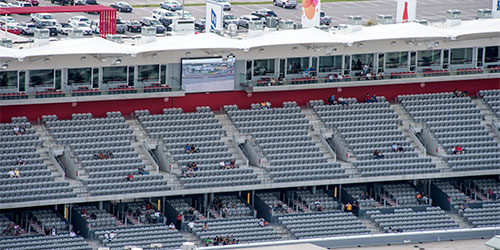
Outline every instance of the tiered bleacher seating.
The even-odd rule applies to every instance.
[[[154,206],[150,203],[145,201],[136,201],[134,202],[125,203],[125,210],[127,211],[126,215],[128,220],[131,223],[135,225],[140,224],[148,224],[165,223],[165,216],[160,212],[156,210]],[[155,212],[159,212],[157,217],[155,216]]]
[[[241,243],[261,242],[272,241],[277,241],[282,239],[271,226],[260,227],[258,219],[251,217],[245,217],[247,218],[233,219],[226,219],[205,221],[195,224],[193,232],[197,236],[203,241],[209,239],[213,240],[216,236],[223,237],[230,236]],[[203,223],[207,223],[208,229],[207,231],[202,231]]]
[[[137,93],[137,91],[134,87],[130,87],[126,85],[122,85],[116,88],[109,88],[108,93],[111,94],[126,94]]]
[[[327,159],[315,144],[308,132],[312,126],[295,102],[284,102],[282,108],[261,109],[259,104],[253,104],[251,110],[238,110],[237,105],[225,106],[224,108],[233,124],[236,126],[241,134],[248,134],[255,142],[269,162],[269,166],[263,166],[275,182],[287,182],[328,179],[345,178],[348,176],[338,163],[330,163]]]
[[[350,196],[355,200],[356,200],[359,205],[360,208],[365,209],[375,208],[376,206],[376,201],[371,197],[367,195],[365,190],[358,186],[353,186],[349,187],[343,187],[343,190],[347,192],[349,196]],[[364,199],[361,199],[361,194],[363,194]]]
[[[266,204],[269,208],[273,210],[273,214],[280,215],[289,213],[294,212],[294,210],[290,208],[287,204],[281,201],[274,193],[268,192],[264,192],[260,193],[256,193],[256,196]]]
[[[306,190],[300,190],[296,193],[299,201],[303,203],[309,210],[316,210],[315,204],[316,200],[320,202],[320,205],[322,209],[322,211],[332,211],[337,210],[341,208],[341,205],[331,197],[324,191],[320,189],[317,189],[315,194],[312,194],[310,191]]]
[[[500,117],[500,92],[499,88],[494,90],[482,90],[479,92],[479,96],[483,98],[483,99],[497,117]]]
[[[166,182],[161,174],[151,173],[143,175],[139,173],[139,166],[144,166],[143,162],[136,151],[131,144],[131,140],[135,139],[135,136],[123,117],[120,112],[108,112],[106,118],[93,118],[91,114],[72,114],[72,120],[58,120],[56,116],[43,116],[42,119],[48,128],[51,135],[56,139],[57,143],[69,145],[74,156],[75,162],[83,168],[88,175],[83,181],[91,195],[105,195],[125,193],[152,192],[150,191],[164,191],[169,189]],[[111,152],[113,156],[107,159],[98,159],[98,154]],[[127,180],[128,174],[133,174],[135,180],[131,181]]]
[[[452,93],[437,93],[435,94],[407,95],[400,95],[398,98],[404,108],[411,116],[415,122],[424,124],[429,127],[431,132],[436,140],[442,145],[447,155],[443,158],[452,169],[456,171],[466,171],[490,169],[496,169],[500,161],[500,150],[498,144],[489,134],[485,127],[481,124],[482,114],[469,97],[457,97]],[[451,148],[461,146],[465,153],[463,154],[454,154]]]
[[[45,210],[36,210],[32,212],[32,219],[39,225],[43,228],[56,228],[56,229],[59,234],[65,231],[67,232],[69,230],[68,225],[64,220],[51,210],[47,209],[43,209]]]
[[[253,216],[253,210],[248,203],[242,201],[239,197],[232,195],[220,195],[216,196],[214,200],[210,206],[209,210],[215,218],[229,218],[244,217]],[[227,209],[227,213],[224,215],[224,209]]]
[[[198,107],[197,112],[189,113],[184,113],[181,109],[173,108],[164,110],[164,114],[156,115],[145,115],[139,116],[139,122],[152,139],[162,139],[173,159],[181,169],[178,173],[181,182],[184,188],[198,188],[228,186],[257,184],[260,183],[252,169],[248,168],[241,168],[236,161],[235,168],[227,169],[221,169],[220,162],[223,161],[228,163],[235,159],[221,138],[225,132],[209,107]],[[199,171],[192,171],[192,176],[186,174],[187,164],[195,161]],[[196,145],[197,152],[187,154],[185,148],[186,144]]]
[[[37,92],[35,93],[35,97],[38,98],[49,98],[60,97],[64,97],[65,95],[63,92],[63,91],[52,89],[46,89],[48,90]]]
[[[279,221],[296,239],[316,238],[320,238],[341,236],[367,234],[371,232],[364,226],[360,220],[351,213],[342,212],[311,213],[280,216]]]
[[[162,250],[173,249],[180,249],[183,243],[186,241],[182,235],[176,230],[169,229],[168,226],[162,225],[153,225],[151,226],[144,226],[128,227],[114,228],[106,230],[100,230],[95,232],[95,236],[102,245],[113,250],[123,249],[127,246],[132,246],[144,249],[158,249]],[[110,233],[112,230],[117,236],[110,242],[106,241],[105,234]],[[154,244],[161,247],[156,248],[151,246]]]
[[[383,192],[386,197],[387,198],[391,199],[396,203],[391,205],[415,205],[419,204],[419,202],[416,197],[418,193],[418,191],[409,184],[407,183],[400,183],[398,184],[386,184],[382,185]]]
[[[28,99],[28,97],[24,92],[20,93],[19,92],[15,93],[2,93],[0,96],[0,100],[11,100],[24,99]]]
[[[447,70],[426,70],[422,73],[424,73],[424,77],[439,76],[445,76],[450,75],[449,71]]]
[[[367,103],[357,103],[352,99],[348,101],[355,102],[348,105],[318,105],[319,101],[312,101],[310,104],[319,118],[327,127],[336,129],[347,143],[354,153],[356,160],[352,163],[360,172],[362,176],[379,176],[413,174],[433,173],[440,172],[430,158],[420,158],[414,149],[398,127],[400,121],[396,113],[391,109],[390,104],[386,101],[384,97],[378,97],[377,102]],[[404,148],[403,152],[395,152],[391,146],[395,143],[399,144]],[[383,155],[384,159],[374,159],[374,154],[375,150],[379,150]]]
[[[452,205],[459,204],[463,204],[469,200],[466,195],[450,183],[445,181],[436,181],[432,183],[437,187],[444,193],[448,196],[448,200]]]
[[[0,239],[0,248],[4,249],[15,250],[45,249],[80,250],[90,250],[92,249],[85,239],[80,237],[72,237],[67,234],[66,235],[48,236],[32,236],[9,238]]]
[[[79,215],[85,220],[87,221],[87,227],[92,229],[107,228],[114,228],[118,224],[119,224],[116,218],[105,210],[103,209],[98,209],[97,207],[88,205],[77,205],[72,208],[76,211],[76,213]],[[96,217],[95,219],[91,218],[94,213]],[[85,211],[85,213],[81,212]]]
[[[416,76],[415,72],[397,72],[395,73],[391,73],[390,75],[390,79],[394,79],[411,78],[416,77]]]
[[[0,203],[5,203],[29,201],[52,199],[60,199],[76,197],[76,195],[67,181],[56,181],[51,172],[35,148],[42,144],[34,130],[26,117],[12,117],[12,123],[6,123],[0,124]],[[7,174],[11,169],[15,171],[16,167],[20,173],[20,177],[12,178]],[[16,135],[14,129],[17,128],[26,130],[22,135]],[[23,163],[21,164],[17,163],[20,156]]]
[[[368,213],[369,218],[385,232],[404,232],[419,231],[440,230],[455,229],[459,227],[454,220],[447,215],[440,207],[426,207],[425,211],[417,211],[411,208],[406,208],[394,209],[394,212],[390,213],[383,213],[379,210],[373,210]]]
[[[462,69],[457,69],[456,72],[457,75],[474,74],[479,74],[483,73],[483,69],[481,68],[460,68]]]
[[[291,84],[308,84],[317,83],[317,81],[316,77],[304,77],[300,78],[295,78],[291,79]]]
[[[11,229],[10,231],[6,230],[9,226],[9,225],[13,226],[15,225],[6,215],[2,213],[1,215],[0,213],[0,230],[1,236],[15,236],[15,231]],[[19,234],[21,233],[20,231]]]
[[[477,208],[465,208],[462,215],[463,215],[465,221],[469,222],[469,225],[475,228],[480,227],[500,227],[500,203],[483,203],[481,207]]]
[[[86,96],[101,95],[101,91],[100,91],[97,89],[90,89],[87,87],[81,87],[77,89],[72,91],[72,96]]]
[[[144,91],[145,93],[158,92],[166,92],[171,91],[171,89],[168,85],[164,86],[163,86],[160,84],[153,84],[150,86],[146,86],[144,87]]]
[[[476,191],[478,191],[482,197],[481,197],[484,201],[495,200],[500,200],[500,183],[493,179],[480,179],[476,180],[473,180],[472,182]],[[492,194],[493,195],[488,194],[489,190],[491,190]]]

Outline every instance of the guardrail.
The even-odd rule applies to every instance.
[[[426,147],[425,147],[417,136],[417,132],[414,127],[410,124],[409,123],[409,127],[410,135],[413,140],[417,145],[419,149],[423,152],[424,155],[428,154],[427,153]]]
[[[143,146],[152,161],[153,164],[156,169],[156,172],[159,173],[159,162],[155,155],[154,154],[149,147],[146,141],[147,140],[143,140]]]
[[[324,143],[327,148],[327,149],[330,153],[330,154],[334,156],[334,160],[336,160],[337,157],[336,152],[334,149],[335,147],[329,140],[329,139],[325,134],[323,130],[324,129],[320,129],[320,140]]]
[[[53,150],[52,147],[49,147],[48,151],[50,156],[51,156],[53,162],[56,163],[57,171],[58,172],[61,174],[63,179],[65,179],[66,174],[63,165],[57,157],[57,156]]]
[[[239,151],[241,153],[244,155],[246,162],[246,167],[249,167],[249,162],[247,153],[241,148],[239,140],[236,138],[234,134],[233,133],[232,139],[233,141],[236,145],[236,147]]]

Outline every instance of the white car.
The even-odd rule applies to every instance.
[[[296,8],[297,4],[297,0],[273,0],[273,4],[276,6],[280,6],[284,8]]]
[[[14,2],[13,2],[9,4],[8,3],[8,7],[33,7],[33,5],[31,3],[22,1],[16,1]]]
[[[0,24],[10,23],[9,24],[17,23],[17,22],[13,17],[9,16],[0,16]]]
[[[73,29],[73,26],[69,25],[71,24],[65,23],[60,23],[56,26],[57,28],[58,33],[63,35],[67,35],[69,34],[69,30]]]
[[[36,23],[42,21],[49,21],[53,22],[57,24],[58,22],[54,17],[52,14],[46,13],[35,13],[31,14],[31,20]]]
[[[195,20],[195,17],[188,11],[184,11],[184,18],[187,19],[191,19]],[[176,11],[174,12],[177,17],[182,17],[183,13],[182,14],[182,10],[178,10],[180,11]]]
[[[84,16],[74,16],[69,19],[68,18],[68,23],[79,23],[83,22],[88,23],[90,22],[88,18]]]
[[[231,4],[226,0],[213,0],[217,3],[223,6],[223,10],[226,11],[232,10],[231,9]]]
[[[91,29],[89,24],[85,22],[72,22],[74,23],[70,23],[70,24],[73,28],[78,29],[83,31],[83,35],[92,35],[93,33],[92,29]]]

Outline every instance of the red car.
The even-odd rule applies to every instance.
[[[10,24],[6,26],[8,27],[8,28],[7,32],[18,35],[20,35],[21,31],[19,28],[14,25]],[[0,29],[3,31],[5,31],[5,25],[2,25]]]
[[[39,1],[37,0],[20,0],[18,1],[29,2],[30,3],[34,6],[38,6],[39,5]]]

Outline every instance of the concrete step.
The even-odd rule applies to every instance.
[[[359,218],[363,225],[373,234],[379,234],[384,233],[373,221],[369,219]]]
[[[273,228],[278,235],[280,235],[283,240],[291,240],[295,239],[286,229],[279,224],[273,223],[268,224]]]
[[[457,214],[453,213],[447,213],[450,217],[451,218],[458,224],[460,228],[469,228],[471,227],[462,217]]]
[[[88,189],[86,187],[81,181],[69,178],[65,179],[68,181],[73,190],[77,195],[77,197],[88,197],[89,195]]]
[[[181,235],[188,241],[186,242],[191,242],[195,244],[198,247],[202,246],[202,243],[200,238],[194,234],[189,232],[185,230],[180,230]]]

